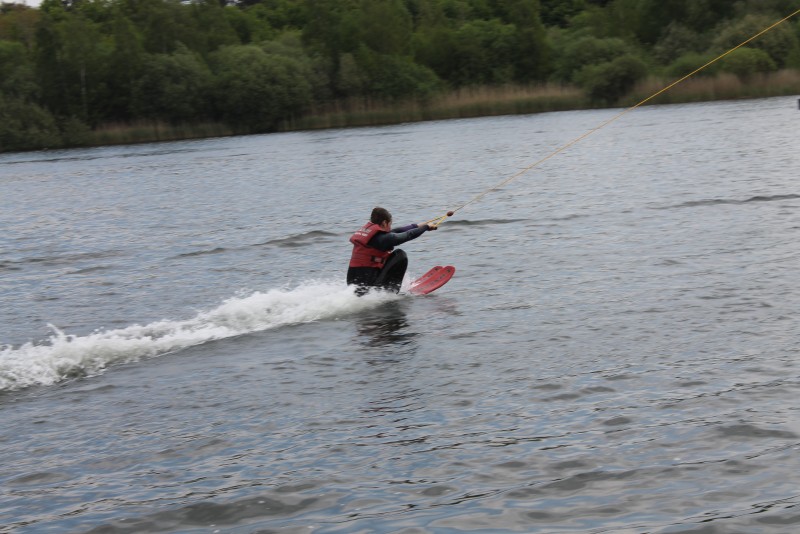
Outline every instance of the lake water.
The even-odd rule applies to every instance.
[[[800,113],[793,98],[640,108],[460,211],[437,230],[404,245],[413,277],[436,265],[455,265],[456,276],[429,296],[355,295],[344,283],[350,236],[377,204],[392,210],[397,225],[431,219],[459,206],[613,116],[618,110],[581,111],[153,144],[0,155],[0,531],[13,533],[288,532],[788,533],[800,530]]]

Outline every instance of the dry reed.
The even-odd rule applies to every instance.
[[[772,73],[758,73],[743,79],[731,74],[724,73],[714,77],[698,77],[688,79],[648,102],[654,104],[664,104],[767,97],[800,94],[800,70],[782,70]],[[674,81],[655,78],[649,78],[637,85],[631,93],[622,101],[622,105],[633,105],[667,86]]]
[[[350,99],[315,107],[305,114],[284,121],[277,130],[285,131],[394,124],[408,122],[516,114],[525,114],[587,108],[593,107],[583,91],[573,86],[547,84],[532,86],[475,87],[459,89],[424,100],[387,101],[364,98]],[[649,102],[647,104],[663,104],[764,97],[800,94],[800,70],[783,70],[774,73],[756,74],[743,79],[731,74],[723,74],[713,77],[697,77],[686,80]],[[226,136],[240,133],[223,124],[210,122],[174,125],[157,121],[140,121],[132,124],[106,124],[89,133],[88,145],[122,144]],[[665,87],[673,81],[652,77],[638,84],[618,105],[627,106],[634,105]]]
[[[362,98],[332,103],[328,106],[315,109],[303,116],[287,121],[282,125],[281,130],[287,130],[376,125],[433,120],[514,114],[520,114],[569,109],[579,109],[588,107],[588,103],[582,92],[577,88],[552,84],[540,86],[516,86],[464,88],[434,97],[426,101],[412,100],[390,102]]]
[[[234,133],[229,127],[221,123],[206,122],[202,123],[173,125],[159,121],[138,121],[130,124],[122,124],[116,123],[103,125],[90,132],[86,144],[95,146],[106,145],[164,141],[227,136]]]

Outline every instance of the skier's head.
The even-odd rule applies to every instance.
[[[378,225],[383,225],[383,223],[387,223],[391,224],[392,220],[392,217],[389,211],[384,208],[380,207],[375,207],[372,211],[370,219],[371,222]]]

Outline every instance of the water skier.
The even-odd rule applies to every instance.
[[[376,206],[372,211],[370,221],[352,235],[350,242],[354,244],[347,274],[347,285],[358,285],[356,292],[360,296],[366,293],[369,288],[374,287],[399,292],[408,264],[407,254],[401,249],[394,250],[394,247],[418,237],[429,230],[436,230],[438,226],[428,223],[412,224],[398,228],[392,229],[392,217],[388,210]]]

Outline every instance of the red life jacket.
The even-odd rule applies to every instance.
[[[367,224],[357,231],[351,236],[350,241],[354,245],[349,267],[365,267],[382,268],[386,260],[390,256],[390,251],[384,251],[367,246],[369,242],[378,232],[382,232],[380,226],[369,221]]]

